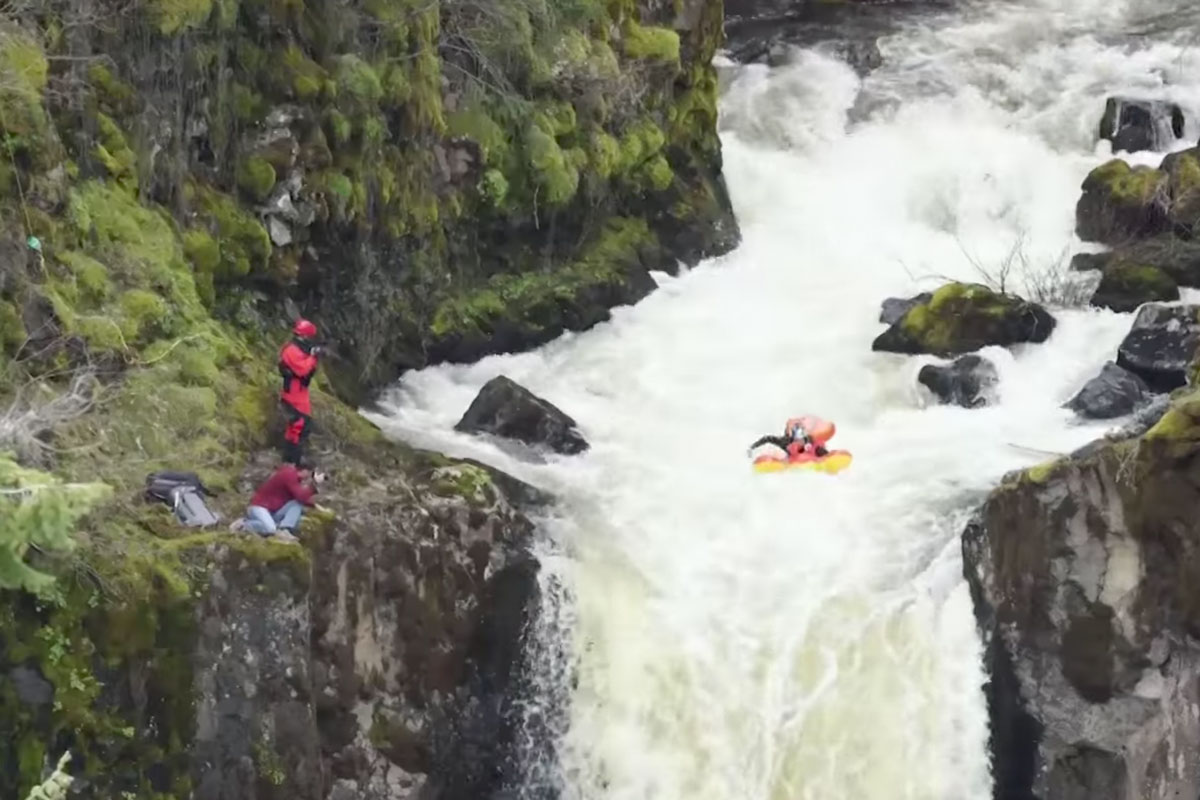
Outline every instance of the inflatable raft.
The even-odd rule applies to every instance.
[[[852,461],[852,455],[846,450],[832,450],[821,456],[802,453],[795,456],[769,455],[763,455],[756,458],[753,463],[754,470],[758,472],[775,472],[789,470],[811,470],[834,474],[848,467]]]

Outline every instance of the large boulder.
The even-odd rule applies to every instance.
[[[1177,284],[1167,273],[1155,266],[1141,265],[1125,262],[1116,262],[1108,265],[1103,271],[1102,277],[1090,301],[1091,306],[1108,308],[1118,312],[1129,312],[1148,302],[1169,302],[1178,300],[1180,296]]]
[[[1133,152],[1148,150],[1165,150],[1184,135],[1185,119],[1182,109],[1176,104],[1170,102],[1119,97],[1109,97],[1099,128],[1100,138],[1112,142],[1114,152],[1122,151]]]
[[[505,376],[497,376],[484,385],[455,428],[462,432],[488,433],[535,446],[543,446],[562,454],[577,454],[588,449],[588,444],[576,428],[576,422],[556,406],[537,396]]]
[[[975,284],[951,283],[934,292],[928,300],[909,309],[904,316],[876,338],[872,350],[910,354],[930,354],[946,357],[968,353],[989,345],[1008,346],[1028,342],[1043,343],[1055,328],[1056,321],[1043,307],[1014,295],[998,293],[983,285]]]
[[[1119,159],[1114,159],[1092,171],[1083,182],[1081,195],[1076,208],[1076,232],[1082,240],[1114,244],[1119,244],[1131,239],[1160,233],[1168,229],[1167,210],[1169,204],[1167,175],[1163,171],[1143,166],[1133,167]]]
[[[1137,375],[1112,362],[1107,362],[1097,376],[1092,379],[1065,405],[1083,417],[1091,419],[1108,419],[1130,414],[1150,396],[1149,386]]]
[[[1163,234],[1145,239],[1133,241],[1107,252],[1075,255],[1071,263],[1071,270],[1103,270],[1111,264],[1138,265],[1149,265],[1161,270],[1179,286],[1200,287],[1200,243],[1168,234]]]
[[[879,321],[888,325],[892,325],[900,321],[907,312],[918,305],[928,303],[932,298],[932,293],[924,292],[912,297],[906,298],[887,298],[882,302]]]
[[[1109,441],[1080,455],[1010,476],[993,492],[962,536],[963,563],[984,645],[995,797],[1052,800],[1168,800],[1200,796],[1200,645],[1200,543],[1193,524],[1200,512],[1192,466],[1200,452],[1200,404],[1194,396],[1180,402],[1138,440]]]
[[[925,365],[919,372],[918,381],[927,388],[943,403],[956,405],[966,408],[974,408],[986,405],[991,401],[991,394],[998,381],[998,373],[992,362],[976,354],[969,354],[958,358],[949,365]]]
[[[1147,304],[1140,309],[1128,334],[1119,347],[1117,364],[1141,377],[1154,391],[1169,392],[1187,383],[1188,369],[1200,341],[1200,306],[1192,305],[1169,306],[1160,304]]]
[[[1200,147],[1170,154],[1163,159],[1160,169],[1167,174],[1170,197],[1168,209],[1168,218],[1175,231],[1184,236],[1192,236],[1200,219]]]

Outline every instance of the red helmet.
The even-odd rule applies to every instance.
[[[293,333],[298,336],[306,338],[311,338],[317,336],[317,327],[310,321],[306,319],[298,319],[293,326]]]

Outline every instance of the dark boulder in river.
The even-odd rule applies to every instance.
[[[1112,142],[1114,152],[1122,151],[1133,152],[1151,150],[1168,150],[1175,141],[1184,137],[1185,117],[1181,108],[1176,104],[1163,101],[1111,97],[1107,100],[1099,131],[1100,138]]]
[[[1160,304],[1147,304],[1140,309],[1129,333],[1119,346],[1117,364],[1140,376],[1154,391],[1169,392],[1186,384],[1190,364],[1200,342],[1200,306],[1192,305],[1171,306]]]
[[[990,345],[1007,346],[1028,342],[1043,343],[1055,329],[1056,321],[1043,307],[1014,295],[1000,293],[980,284],[950,283],[933,293],[928,300],[911,307],[901,319],[875,339],[872,350],[910,354],[931,354],[946,357],[968,353]]]
[[[505,376],[498,376],[485,384],[462,418],[454,428],[459,431],[487,433],[519,441],[529,445],[546,447],[561,454],[576,454],[587,450],[589,445],[576,428],[576,421],[549,402],[539,397]]]
[[[1135,374],[1112,362],[1107,362],[1097,376],[1092,379],[1065,405],[1086,419],[1109,419],[1130,414],[1150,396],[1150,390],[1146,383]]]
[[[918,381],[927,388],[943,403],[956,405],[966,408],[974,408],[986,405],[991,401],[990,394],[998,382],[997,370],[992,362],[976,354],[968,354],[957,359],[949,365],[926,365],[919,372]]]

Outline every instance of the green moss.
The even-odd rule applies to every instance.
[[[224,194],[206,188],[196,190],[196,196],[201,208],[209,218],[214,229],[220,250],[219,268],[213,273],[218,280],[233,280],[242,278],[254,271],[261,271],[266,269],[272,248],[269,236],[265,228],[259,221],[239,207],[236,202]]]
[[[293,44],[284,49],[280,63],[284,75],[289,78],[287,88],[298,100],[309,100],[321,94],[328,79],[327,73],[297,46]]]
[[[663,191],[670,187],[674,180],[674,172],[666,159],[660,154],[653,157],[639,168],[638,177],[641,184],[645,189],[655,191]]]
[[[644,27],[634,24],[627,27],[622,42],[625,54],[631,58],[671,63],[678,65],[680,57],[680,40],[678,34],[673,30],[657,27]]]
[[[486,164],[493,165],[502,164],[509,151],[508,134],[484,109],[476,107],[454,112],[447,117],[447,130],[450,135],[471,139],[480,146]]]
[[[486,502],[493,502],[495,498],[495,490],[489,473],[485,470],[469,464],[460,464],[435,470],[432,476],[432,487],[435,493],[444,496],[457,496],[471,501]]]
[[[105,63],[98,61],[88,65],[88,82],[101,106],[108,114],[129,114],[135,112],[138,106],[138,97],[134,88],[114,75]]]
[[[102,315],[88,315],[79,317],[76,326],[77,332],[83,337],[92,353],[111,353],[127,351],[128,347],[121,325],[111,317]]]
[[[666,144],[666,136],[660,127],[652,120],[643,118],[628,128],[620,138],[620,152],[616,167],[617,174],[625,174],[640,166],[658,154]]]
[[[604,230],[585,250],[581,258],[552,273],[505,274],[493,277],[485,287],[464,296],[447,299],[437,307],[430,325],[430,333],[436,339],[455,337],[473,338],[483,336],[500,325],[516,328],[532,339],[542,331],[557,331],[567,326],[572,305],[585,297],[609,290],[619,294],[632,269],[640,267],[642,251],[657,245],[656,239],[643,220],[617,218],[609,221]]]
[[[1177,283],[1165,272],[1157,267],[1124,262],[1106,265],[1092,300],[1092,305],[1107,307],[1122,312],[1132,311],[1145,302],[1168,302],[1180,299]]]
[[[212,0],[151,0],[149,8],[160,32],[164,35],[173,35],[203,25],[210,16],[213,6]]]
[[[95,259],[79,251],[67,250],[56,253],[56,258],[70,270],[79,290],[79,301],[88,306],[96,306],[102,304],[112,292],[112,285],[107,267]]]
[[[16,28],[6,26],[0,30],[0,76],[4,77],[4,92],[18,92],[33,97],[38,96],[46,86],[48,75],[48,62],[42,49],[36,41]]]
[[[1129,206],[1144,206],[1153,199],[1166,177],[1161,171],[1143,166],[1132,168],[1123,160],[1113,159],[1092,171],[1084,182],[1085,190],[1098,186],[1103,186],[1106,193],[1117,204]]]
[[[326,113],[326,122],[329,134],[333,141],[337,145],[344,145],[350,141],[353,133],[353,127],[349,119],[336,110],[331,110]]]
[[[275,168],[265,159],[258,157],[250,157],[242,160],[238,166],[236,177],[239,188],[255,201],[262,202],[268,197],[276,182],[276,175]]]
[[[499,208],[503,206],[509,190],[509,184],[503,173],[494,169],[488,169],[481,177],[479,188],[480,193],[492,207]]]
[[[166,302],[158,295],[144,289],[132,289],[122,294],[119,303],[122,314],[120,326],[126,341],[131,342],[140,338],[149,341],[163,333],[163,324],[166,320],[168,311]]]
[[[564,204],[574,196],[579,184],[579,172],[568,163],[565,155],[551,134],[535,123],[528,126],[525,137],[525,144],[529,165],[534,181],[541,191],[542,202],[551,206]]]
[[[1163,441],[1188,443],[1200,440],[1200,392],[1193,391],[1176,400],[1160,420],[1143,436],[1143,440],[1148,442]]]
[[[11,302],[0,300],[0,346],[7,354],[14,355],[27,339],[27,333],[20,314],[18,310]]]
[[[215,272],[220,263],[221,256],[219,247],[216,241],[207,231],[200,229],[193,229],[184,233],[182,241],[185,255],[197,271],[210,273]]]
[[[1039,484],[1045,483],[1061,465],[1067,463],[1067,459],[1063,458],[1057,458],[1027,469],[1025,475],[1029,481]]]
[[[253,123],[262,118],[267,109],[267,103],[263,97],[253,89],[236,82],[230,86],[230,101],[235,118],[242,123]]]
[[[374,69],[360,58],[352,54],[338,56],[335,74],[339,103],[347,101],[354,107],[372,107],[380,101],[384,93],[382,84]]]
[[[595,129],[589,137],[588,142],[589,168],[602,178],[607,179],[619,170],[622,164],[621,145],[616,138],[601,129]]]

